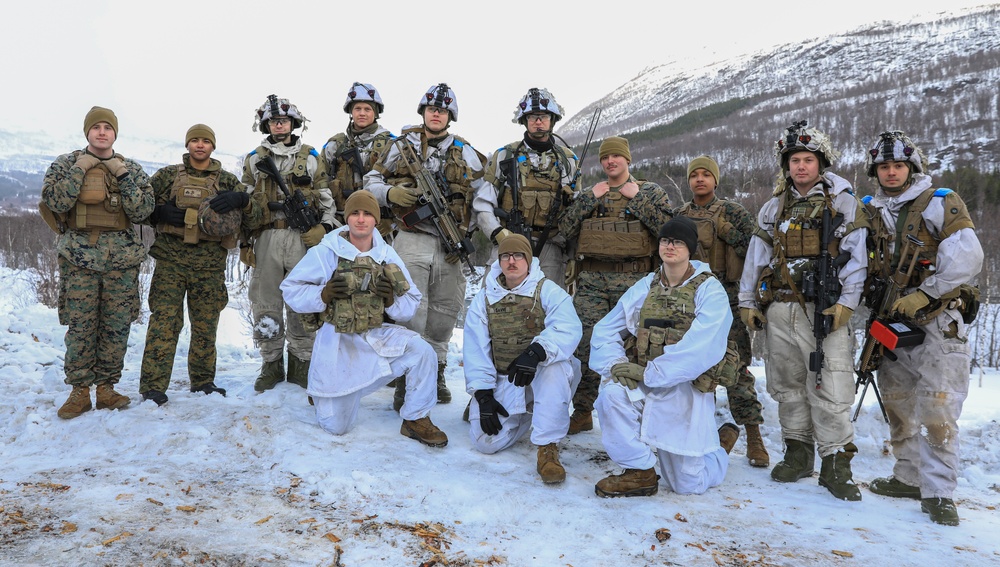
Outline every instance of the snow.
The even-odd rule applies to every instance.
[[[472,449],[461,414],[467,399],[461,371],[461,330],[457,330],[450,348],[447,376],[455,401],[434,408],[430,418],[450,436],[447,448],[431,449],[399,435],[399,418],[391,409],[391,387],[364,398],[355,429],[340,438],[321,431],[303,390],[287,383],[260,395],[252,387],[260,363],[234,287],[220,325],[217,385],[229,390],[227,397],[189,393],[186,372],[188,328],[182,333],[167,405],[141,403],[137,391],[146,325],[133,325],[119,391],[133,398],[132,405],[121,411],[92,411],[67,422],[55,414],[71,389],[62,382],[63,333],[55,312],[31,299],[30,277],[0,267],[0,483],[0,564],[7,565],[447,565],[455,566],[840,565],[999,565],[1000,495],[1000,372],[993,369],[971,375],[971,390],[961,421],[963,455],[956,500],[963,522],[956,528],[931,523],[915,501],[879,497],[866,490],[868,480],[891,473],[893,458],[884,452],[888,432],[870,392],[856,426],[854,477],[862,486],[863,502],[837,501],[812,478],[788,485],[772,482],[767,470],[748,466],[743,436],[735,447],[726,482],[702,495],[680,496],[663,491],[649,498],[603,499],[594,496],[593,484],[618,468],[604,455],[599,429],[567,438],[560,446],[568,481],[556,487],[542,485],[535,471],[535,451],[527,440],[498,455],[482,455]],[[762,368],[754,367],[766,419],[762,431],[774,464],[783,454],[774,401],[766,394]],[[718,390],[718,423],[731,420],[724,390]]]

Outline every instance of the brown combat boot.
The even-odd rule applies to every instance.
[[[538,446],[536,469],[544,484],[556,484],[564,482],[566,477],[565,468],[560,464],[558,447],[556,443],[551,443],[543,446]]]
[[[730,454],[739,436],[739,430],[737,426],[731,423],[724,423],[718,430],[720,444],[727,454]]]
[[[419,441],[419,442],[432,447],[443,447],[447,445],[448,441],[446,434],[434,425],[427,416],[416,420],[403,420],[400,432],[403,436]]]
[[[751,466],[756,467],[769,467],[769,455],[764,445],[758,425],[747,424],[744,427],[746,431],[747,448],[746,455]]]
[[[635,469],[625,469],[621,475],[611,475],[598,482],[595,486],[595,493],[601,497],[613,497],[650,496],[656,494],[658,490],[658,478],[653,467],[645,470]]]
[[[570,418],[570,423],[568,431],[568,435],[573,435],[585,431],[591,431],[593,428],[593,421],[592,412],[586,412],[575,410]]]
[[[131,401],[129,397],[123,395],[115,391],[112,385],[108,383],[97,384],[96,391],[96,407],[98,410],[103,409],[122,409],[129,405]]]
[[[57,412],[58,417],[65,419],[71,419],[79,416],[92,409],[92,405],[90,397],[90,387],[74,386],[67,400],[60,408]]]

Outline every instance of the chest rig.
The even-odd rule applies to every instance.
[[[724,221],[725,201],[721,199],[717,199],[707,207],[694,207],[692,202],[685,203],[677,212],[678,215],[687,217],[695,222],[698,236],[698,247],[691,255],[691,259],[708,263],[713,273],[722,280],[729,282],[737,282],[741,279],[744,263],[744,258],[738,255],[733,247],[727,242],[723,240],[720,228]]]
[[[158,232],[169,234],[182,237],[185,244],[195,244],[201,241],[222,241],[227,248],[235,248],[235,235],[219,236],[213,236],[206,234],[199,228],[198,215],[199,208],[203,202],[210,200],[219,192],[218,178],[220,172],[214,171],[203,177],[190,175],[183,164],[177,164],[174,181],[171,187],[169,199],[174,201],[178,208],[185,210],[185,225],[180,227],[160,222],[156,227]]]
[[[491,342],[494,366],[500,372],[506,372],[508,367],[544,329],[545,314],[540,297],[543,284],[546,280],[542,278],[538,283],[532,296],[521,296],[510,292],[496,303],[485,305]]]
[[[387,150],[392,140],[390,132],[384,132],[375,136],[366,143],[361,137],[349,136],[345,133],[340,133],[332,137],[329,143],[335,144],[337,152],[330,179],[331,189],[337,205],[337,210],[343,212],[346,199],[355,191],[363,188],[363,177]]]
[[[504,148],[507,154],[515,159],[518,178],[518,208],[525,220],[526,224],[536,231],[545,229],[548,215],[558,199],[562,199],[564,194],[562,182],[566,159],[563,151],[554,144],[551,150],[535,154],[538,158],[538,165],[533,163],[528,151],[522,142],[517,144],[510,144]],[[506,211],[514,211],[514,199],[508,184],[504,184],[500,191],[499,205]]]
[[[318,160],[319,156],[315,149],[310,146],[303,144],[295,155],[291,169],[283,175],[290,192],[301,191],[306,200],[321,216],[322,212],[319,208],[319,193],[313,186],[313,180],[308,168],[308,159],[311,155]],[[284,218],[278,219],[273,218],[275,213],[267,206],[267,202],[284,202],[286,197],[276,182],[266,175],[258,173],[255,178],[255,188],[253,194],[263,196],[262,205],[263,218],[262,225],[266,228],[277,220],[277,225],[272,228],[286,228]],[[253,152],[259,155],[261,159],[275,155],[265,146],[260,146]]]
[[[77,202],[66,214],[66,224],[70,229],[92,232],[91,242],[95,243],[101,231],[119,231],[131,227],[131,222],[124,211],[122,197],[118,181],[110,172],[104,164],[100,163],[91,168],[86,172]]]
[[[374,293],[377,281],[382,273],[382,266],[369,256],[358,256],[354,261],[340,257],[336,273],[345,277],[348,284],[349,298],[335,300],[328,305],[321,316],[322,320],[333,325],[338,333],[362,333],[370,329],[379,327],[383,324],[385,308],[383,298]]]
[[[814,193],[802,198],[795,199],[791,195],[792,189],[787,189],[783,195],[783,207],[775,223],[775,242],[774,251],[777,264],[780,268],[775,275],[774,286],[778,289],[801,289],[803,275],[815,269],[815,260],[820,254],[823,227],[822,222],[824,208],[830,208],[832,214],[836,214],[828,193]],[[838,254],[840,238],[834,237],[830,239],[829,252],[835,258]]]
[[[657,243],[643,224],[629,209],[630,200],[617,191],[609,191],[598,200],[598,205],[588,218],[582,220],[577,249],[578,256],[587,259],[594,259],[607,262],[618,262],[635,258],[650,258],[657,250]],[[650,264],[646,263],[643,268],[648,269]],[[640,191],[644,182],[639,181]]]

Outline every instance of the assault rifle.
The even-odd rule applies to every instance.
[[[339,153],[338,157],[346,162],[350,167],[353,173],[362,178],[366,172],[363,167],[361,154],[358,146],[349,146]],[[353,188],[342,187],[341,191],[344,199],[348,198],[354,192]]]
[[[256,165],[257,169],[272,178],[278,185],[286,197],[282,204],[282,210],[290,227],[303,233],[320,223],[316,212],[300,190],[296,189],[294,193],[290,192],[272,157],[268,156],[259,160]]]
[[[881,295],[872,305],[871,312],[866,329],[866,334],[858,366],[855,371],[857,375],[856,392],[863,386],[858,403],[852,418],[852,422],[857,420],[867,390],[871,387],[876,397],[884,419],[888,423],[887,413],[873,375],[874,371],[879,368],[883,356],[891,360],[896,360],[896,355],[873,334],[873,328],[878,335],[878,328],[887,328],[883,322],[891,316],[891,308],[907,285],[917,264],[918,254],[924,243],[912,235],[907,235],[900,257],[900,264],[904,261],[913,246],[917,247],[905,272],[897,268],[891,277],[883,282]],[[893,326],[898,326],[902,323],[896,322]]]
[[[424,168],[413,147],[403,136],[395,141],[402,160],[415,179],[420,194],[416,207],[401,217],[402,222],[408,227],[412,227],[426,220],[431,220],[443,243],[446,254],[457,254],[474,273],[474,269],[469,255],[475,252],[475,248],[468,234],[463,234],[456,218],[449,206],[449,201],[456,197],[450,190],[448,182],[440,171],[432,174]]]
[[[850,255],[845,252],[833,259],[829,249],[835,230],[844,222],[843,212],[831,216],[830,207],[825,206],[823,211],[821,231],[820,254],[814,271],[805,272],[803,279],[803,296],[814,301],[814,311],[813,332],[816,350],[810,353],[809,370],[816,373],[816,390],[820,389],[822,381],[822,370],[824,362],[823,341],[829,335],[832,325],[832,316],[821,313],[834,305],[839,297],[841,289],[838,270],[850,260]]]
[[[506,228],[513,233],[523,235],[531,242],[531,230],[527,225],[520,206],[520,178],[518,165],[519,161],[516,154],[499,162],[498,167],[504,177],[506,186],[511,190],[512,208],[509,212],[499,206],[495,208],[494,213],[500,220],[504,221]],[[498,200],[502,202],[503,198],[502,193]],[[541,250],[535,250],[536,256]]]

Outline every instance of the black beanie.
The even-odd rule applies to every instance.
[[[667,221],[661,228],[659,232],[659,239],[670,238],[683,241],[686,245],[691,256],[694,256],[697,249],[698,241],[698,237],[696,224],[688,218],[683,216],[674,216],[671,220]]]

